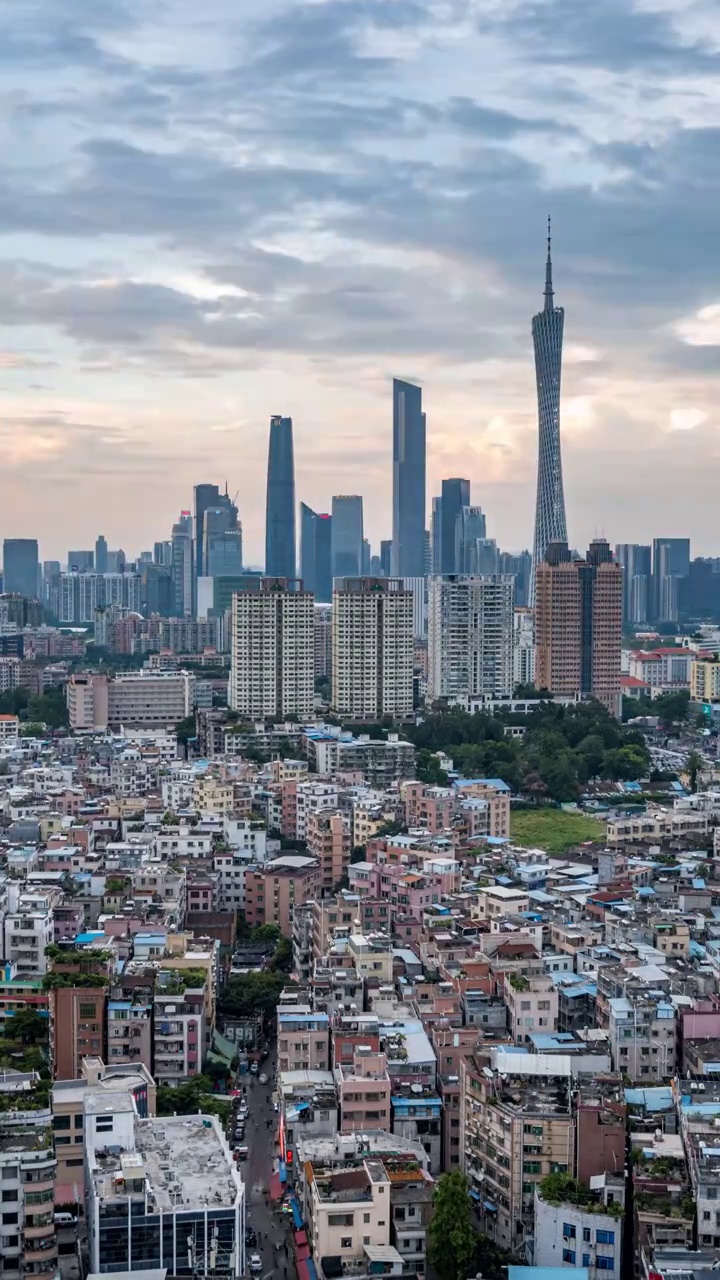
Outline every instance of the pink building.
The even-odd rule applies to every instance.
[[[349,825],[342,813],[322,810],[310,811],[307,816],[306,835],[308,853],[317,858],[320,864],[323,889],[331,892],[341,880],[350,863],[351,847],[351,835]]]
[[[417,781],[402,783],[400,789],[402,798],[405,804],[405,818],[408,828],[421,828],[431,834],[437,834],[452,827],[456,804],[456,798],[453,789],[430,785]]]
[[[344,1133],[361,1132],[372,1129],[390,1129],[390,1100],[391,1088],[385,1054],[368,1045],[357,1045],[354,1050],[352,1066],[336,1066],[335,1071],[341,1119],[340,1131]]]

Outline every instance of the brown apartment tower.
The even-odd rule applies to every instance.
[[[621,711],[622,567],[614,562],[609,544],[602,538],[591,543],[585,560],[573,560],[566,542],[553,542],[548,546],[543,560],[537,567],[536,590],[536,686],[558,695],[578,694],[597,697],[615,716]]]

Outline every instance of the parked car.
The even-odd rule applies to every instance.
[[[259,1083],[264,1085],[268,1083],[268,1077],[265,1073],[259,1074]]]
[[[255,1253],[250,1255],[249,1264],[249,1269],[250,1273],[256,1275],[262,1273],[262,1262],[259,1254]]]
[[[249,1069],[251,1074],[257,1075],[259,1068],[257,1062],[252,1062]]]
[[[248,1247],[254,1247],[257,1243],[257,1235],[254,1229],[248,1227],[245,1232],[245,1242]]]
[[[238,1161],[244,1161],[248,1159],[249,1151],[247,1145],[241,1145],[238,1149]]]

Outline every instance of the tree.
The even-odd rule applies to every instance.
[[[447,786],[449,781],[448,775],[442,768],[436,755],[428,750],[422,748],[417,755],[417,771],[418,779],[432,785]]]
[[[692,750],[688,755],[685,768],[689,776],[689,782],[691,793],[697,792],[698,771],[703,768],[704,761],[698,751]]]
[[[689,713],[690,693],[686,688],[674,691],[669,691],[658,696],[652,703],[653,713],[659,716],[660,720],[668,727],[687,720]]]
[[[220,1009],[226,1016],[245,1017],[259,1014],[268,1019],[274,1015],[281,992],[287,984],[287,978],[282,972],[260,971],[252,971],[242,975],[231,976],[220,998]]]
[[[3,1025],[3,1037],[10,1040],[17,1041],[27,1045],[47,1041],[48,1035],[48,1019],[29,1009],[22,1009],[6,1019]]]
[[[434,1215],[428,1228],[428,1261],[441,1280],[466,1280],[472,1270],[476,1254],[476,1237],[472,1220],[472,1209],[467,1180],[462,1172],[455,1170],[440,1177],[433,1196]]]

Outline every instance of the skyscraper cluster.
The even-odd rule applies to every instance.
[[[243,552],[243,534],[236,501],[216,483],[196,484],[192,504],[178,514],[168,537],[130,563],[99,534],[93,549],[70,549],[65,566],[54,560],[40,565],[36,540],[6,538],[4,545],[4,591],[28,598],[38,597],[65,624],[87,624],[106,608],[182,620],[218,620],[251,655],[257,626],[281,673],[301,655],[324,654],[315,675],[333,681],[334,697],[346,714],[375,706],[380,714],[399,714],[419,667],[430,700],[507,697],[516,685],[546,684],[550,691],[594,695],[615,707],[619,688],[619,649],[622,625],[664,624],[720,612],[720,560],[691,560],[688,538],[658,537],[646,544],[618,544],[613,555],[607,543],[596,539],[584,559],[570,547],[565,509],[560,426],[564,309],[555,303],[549,222],[543,304],[532,320],[538,420],[537,489],[532,553],[501,551],[467,477],[446,477],[426,510],[428,427],[421,386],[396,377],[391,384],[392,536],[371,547],[360,493],[329,493],[320,510],[297,498],[292,417],[280,414],[270,417],[268,442],[264,565],[248,569]],[[301,707],[312,692],[305,675],[279,684],[251,690],[248,673],[236,673],[234,697],[264,715],[268,705]],[[358,650],[343,649],[357,682],[364,662],[373,668],[376,640],[383,655],[378,688],[349,688],[347,676],[331,662],[331,642],[342,649],[348,633]],[[323,633],[292,645],[290,621],[309,607]],[[407,647],[392,676],[387,636]],[[403,693],[388,692],[402,671]],[[403,625],[391,621],[402,599]],[[247,602],[238,613],[237,595]]]

